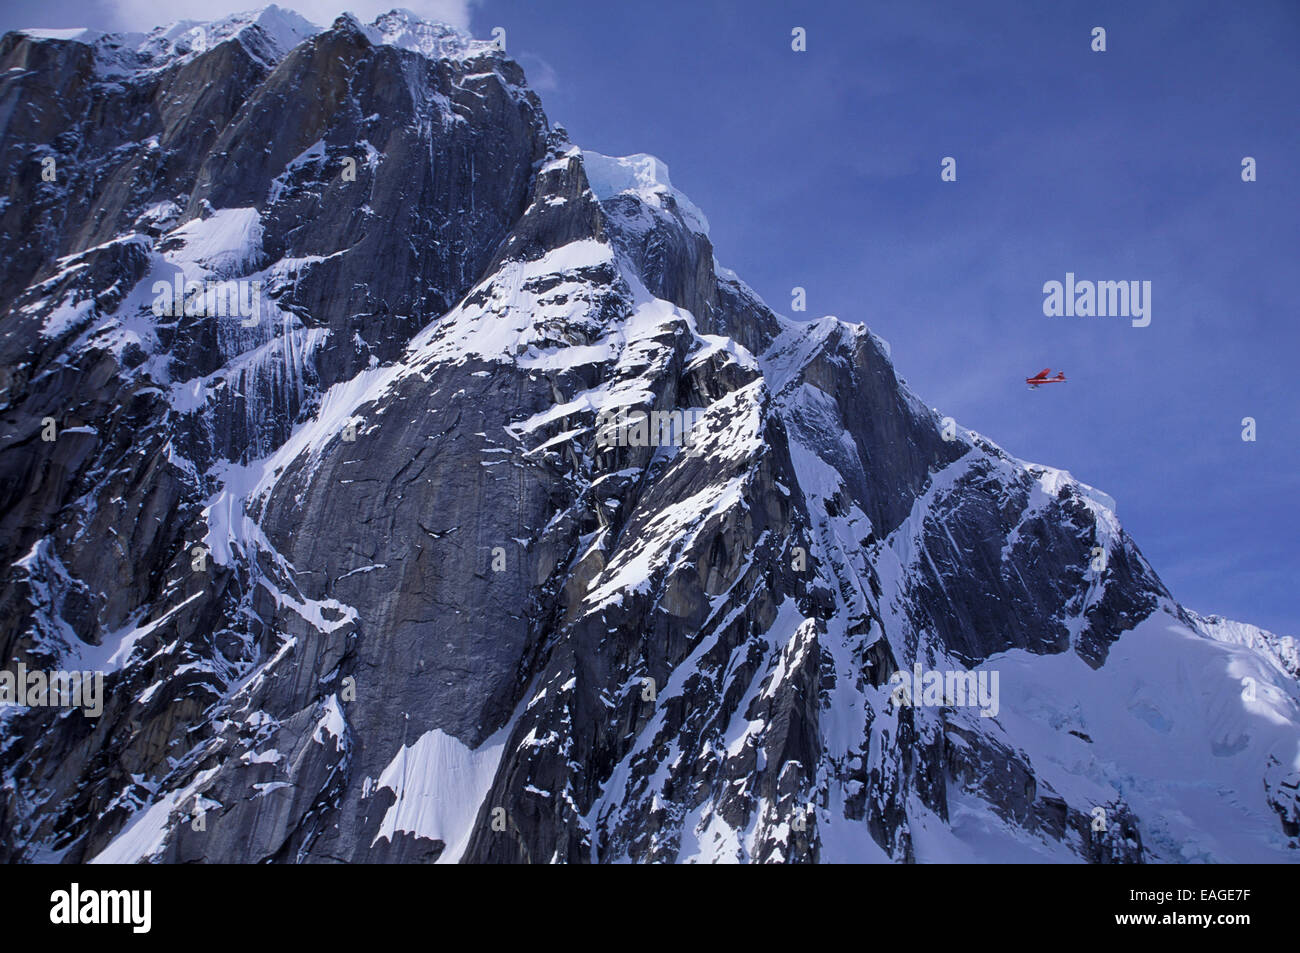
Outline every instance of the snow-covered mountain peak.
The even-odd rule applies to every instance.
[[[153,30],[138,48],[139,52],[156,60],[191,53],[198,53],[238,36],[252,27],[258,27],[283,54],[322,29],[296,12],[273,5],[233,14],[213,21],[180,20]]]
[[[363,31],[372,42],[416,52],[430,59],[471,59],[500,49],[494,42],[477,40],[468,34],[442,22],[427,20],[407,9],[397,8],[379,16],[372,24],[361,27]]]
[[[143,35],[8,36],[0,49],[0,103],[56,94],[57,108],[15,109],[0,129],[0,153],[56,158],[58,181],[14,175],[0,233],[0,667],[102,672],[102,712],[74,719],[58,705],[0,702],[0,861],[410,862],[1295,860],[1300,842],[1300,657],[1294,640],[1182,609],[1116,519],[1113,500],[1062,471],[1023,462],[924,403],[906,386],[861,309],[803,320],[782,316],[715,258],[706,220],[653,155],[607,156],[574,146],[498,47],[397,9],[368,26],[346,13],[313,38],[285,11],[269,8],[204,24],[180,23]]]
[[[584,167],[588,181],[595,195],[602,201],[624,192],[631,192],[648,204],[664,208],[663,196],[670,196],[690,228],[704,235],[708,235],[709,225],[706,216],[686,195],[672,186],[667,165],[657,157],[643,153],[622,157],[611,157],[592,151],[584,150],[582,154]]]
[[[246,37],[246,31],[256,27],[262,39],[270,44],[270,50],[259,47],[254,51],[262,58],[277,60],[294,47],[322,29],[295,12],[272,4],[264,7],[232,14],[210,21],[180,19],[155,28],[147,33],[135,32],[105,33],[88,29],[28,29],[19,32],[33,39],[77,42],[95,46],[102,72],[113,77],[163,69],[199,55],[229,40]]]

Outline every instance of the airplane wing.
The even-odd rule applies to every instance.
[[[1032,380],[1039,380],[1046,379],[1050,373],[1050,368],[1045,368],[1029,379]]]

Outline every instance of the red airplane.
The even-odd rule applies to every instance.
[[[1025,379],[1031,389],[1035,389],[1041,384],[1062,382],[1066,382],[1064,372],[1059,372],[1056,377],[1049,377],[1050,372],[1050,368],[1045,368],[1033,377]]]

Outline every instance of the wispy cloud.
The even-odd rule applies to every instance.
[[[550,92],[559,89],[559,78],[557,73],[550,63],[536,54],[529,52],[520,52],[515,59],[523,66],[530,87],[539,92]]]

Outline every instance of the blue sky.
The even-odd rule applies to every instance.
[[[820,2],[811,4],[669,0],[654,4],[429,0],[405,6],[468,26],[482,38],[500,25],[555,121],[581,146],[610,154],[652,152],[669,163],[674,183],[707,212],[718,257],[785,314],[794,285],[808,289],[808,318],[828,314],[865,323],[892,343],[895,366],[921,398],[1022,458],[1063,468],[1116,497],[1121,520],[1180,602],[1300,636],[1296,533],[1300,525],[1297,266],[1300,252],[1300,3],[1279,2]],[[0,26],[137,28],[183,15],[210,19],[226,11],[208,2],[12,0],[0,15]],[[1152,324],[1136,329],[1124,318],[1044,317],[1042,285],[1069,272],[1083,279],[1152,281]],[[1066,370],[1070,383],[1029,392],[1022,379],[1045,366]],[[331,0],[287,2],[322,23]],[[957,182],[940,182],[942,157],[957,158]],[[1258,182],[1241,182],[1243,156],[1258,160]],[[807,53],[789,48],[794,26],[807,29]],[[1089,49],[1094,26],[1107,29],[1107,52]],[[1257,420],[1257,441],[1243,443],[1241,420]],[[352,4],[368,16],[392,3]]]

